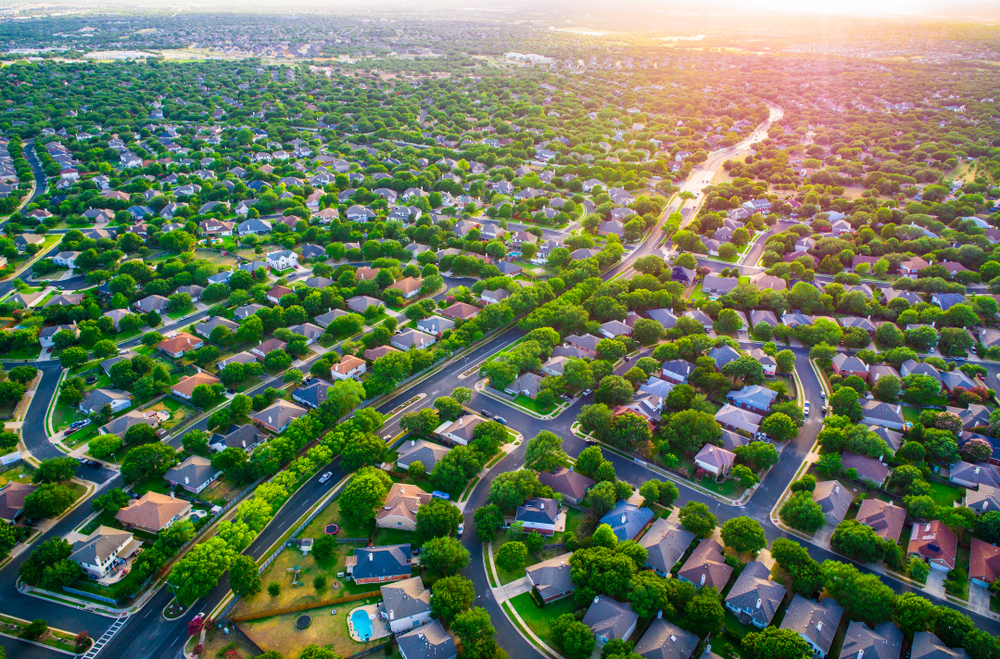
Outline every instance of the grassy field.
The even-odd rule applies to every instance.
[[[949,508],[953,507],[954,502],[961,500],[965,492],[964,488],[952,486],[941,482],[931,481],[930,484],[931,489],[930,495],[938,506],[943,506]]]
[[[554,647],[555,643],[551,627],[553,621],[563,614],[572,613],[577,609],[572,595],[546,604],[544,608],[539,608],[531,598],[531,592],[526,592],[509,600],[510,603],[532,631],[548,645]]]
[[[32,477],[33,471],[27,464],[22,461],[6,468],[0,472],[0,486],[4,486],[11,482],[29,483]]]
[[[277,650],[287,657],[298,656],[305,646],[313,644],[332,649],[336,654],[345,657],[379,644],[381,640],[365,643],[357,642],[350,638],[347,626],[349,612],[366,601],[358,601],[340,605],[334,609],[319,609],[311,612],[312,622],[308,628],[301,630],[296,627],[295,622],[302,613],[294,613],[242,623],[240,627],[255,643],[265,650]],[[330,615],[335,610],[337,615]]]

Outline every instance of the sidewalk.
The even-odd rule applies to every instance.
[[[553,659],[562,659],[561,655],[550,647],[536,635],[532,631],[513,606],[508,601],[513,595],[508,596],[508,593],[504,586],[495,586],[490,585],[490,592],[505,615],[520,635],[544,654]],[[489,544],[483,554],[483,558],[487,573],[497,574],[493,559],[492,544]],[[518,580],[507,585],[508,587],[522,580]]]

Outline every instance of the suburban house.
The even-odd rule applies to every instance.
[[[988,587],[994,583],[1000,575],[1000,547],[972,537],[969,572],[970,582],[977,585]]]
[[[764,414],[768,412],[771,406],[777,397],[777,392],[765,387],[758,385],[744,386],[740,391],[732,391],[727,394],[726,398],[734,406],[760,414]]]
[[[806,599],[797,593],[788,608],[780,628],[789,629],[796,632],[805,639],[812,649],[814,654],[822,659],[825,658],[831,647],[843,614],[843,609],[832,597],[827,597],[821,602]]]
[[[138,313],[147,314],[153,311],[159,312],[165,310],[169,304],[169,300],[165,297],[158,295],[150,295],[134,303],[133,306]]]
[[[402,659],[456,659],[457,651],[453,638],[445,630],[438,619],[397,637],[396,641]]]
[[[762,365],[765,377],[772,378],[776,375],[777,367],[776,359],[766,353],[761,349],[757,348],[750,351],[749,355]]]
[[[78,409],[83,413],[88,415],[98,413],[103,409],[105,405],[109,405],[111,409],[112,413],[117,413],[131,406],[133,398],[132,394],[119,390],[99,388],[91,391],[81,402]]]
[[[812,494],[813,501],[819,504],[828,523],[835,526],[843,521],[853,500],[853,495],[836,480],[818,482]]]
[[[416,516],[420,506],[430,501],[431,495],[425,492],[420,488],[413,485],[404,485],[400,483],[394,483],[388,493],[382,507],[376,514],[376,526],[383,528],[388,528],[412,531],[416,530]]]
[[[465,445],[471,442],[476,425],[477,426],[486,420],[476,414],[468,414],[453,421],[445,422],[435,429],[435,434],[445,438],[456,444]]]
[[[1000,487],[1000,483],[997,482],[997,474],[992,467],[987,465],[962,461],[958,461],[951,465],[949,475],[949,480],[954,483],[958,484],[971,489],[976,489],[983,485],[995,487]]]
[[[872,630],[864,622],[851,621],[847,630],[840,656],[847,659],[866,656],[872,659],[899,659],[904,638],[901,630],[892,622],[885,622],[878,625]]]
[[[916,632],[913,636],[911,647],[910,659],[970,659],[968,654],[963,648],[953,649],[947,646],[932,632]]]
[[[25,483],[15,482],[11,482],[5,487],[0,490],[0,519],[10,522],[14,522],[22,513],[26,497],[37,489],[37,486]]]
[[[411,299],[419,294],[423,281],[422,279],[411,277],[406,277],[394,283],[386,288],[396,290],[401,293],[404,299]]]
[[[421,577],[417,576],[396,583],[384,585],[380,588],[383,600],[383,607],[388,620],[390,630],[395,634],[401,634],[431,622],[431,610],[430,603],[431,591],[424,587]]]
[[[361,375],[365,373],[367,369],[367,361],[351,355],[345,355],[341,357],[340,361],[331,367],[331,376],[338,380],[355,379],[359,379]]]
[[[361,584],[396,581],[410,577],[412,570],[412,553],[410,544],[364,548],[356,547],[352,556],[348,556],[346,560],[346,572],[356,583]]]
[[[619,500],[613,508],[600,519],[599,524],[608,524],[612,529],[616,537],[621,541],[632,540],[636,539],[654,515],[652,510],[648,508],[641,508],[623,500]]]
[[[84,539],[75,542],[69,559],[78,563],[88,576],[98,579],[105,577],[115,565],[118,559],[125,559],[139,548],[142,542],[136,542],[132,533],[122,530],[102,525]]]
[[[842,377],[846,377],[852,375],[856,375],[867,381],[869,376],[869,366],[859,358],[852,356],[848,356],[844,353],[839,352],[832,358],[832,366],[833,372]]]
[[[441,311],[443,315],[452,320],[467,320],[473,318],[481,311],[479,307],[463,302],[456,302]]]
[[[235,322],[219,316],[199,323],[195,328],[195,333],[209,340],[215,327],[223,327],[231,333],[234,333],[239,330],[239,324]]]
[[[390,346],[378,346],[374,348],[364,350],[363,355],[365,360],[374,362],[376,360],[388,354],[399,353],[399,350]]]
[[[54,347],[55,343],[54,339],[55,335],[61,331],[67,331],[73,334],[73,336],[78,336],[79,332],[76,323],[68,325],[56,325],[43,327],[38,334],[38,338],[40,345],[44,348],[49,348]]]
[[[193,455],[166,472],[164,479],[173,486],[182,488],[195,494],[199,493],[222,475],[221,471],[212,468],[210,460],[201,456]]]
[[[455,321],[437,316],[429,316],[418,321],[416,326],[418,330],[434,336],[440,337],[446,331],[451,330],[455,325]]]
[[[862,501],[856,517],[856,521],[873,529],[878,536],[894,543],[898,543],[907,515],[906,509],[900,506],[895,506],[892,501],[887,502],[872,498]]]
[[[595,597],[582,620],[583,624],[589,627],[594,634],[600,647],[614,639],[626,640],[634,633],[639,616],[634,611],[629,603],[621,603],[606,595],[600,595]]]
[[[184,518],[190,513],[192,507],[190,503],[173,497],[149,491],[139,499],[130,501],[126,507],[119,510],[115,517],[124,527],[141,529],[153,533],[157,533]]]
[[[203,340],[184,332],[180,332],[171,337],[165,339],[157,344],[157,348],[162,352],[173,359],[181,359],[187,352],[199,349],[205,345]]]
[[[693,364],[685,360],[673,360],[665,361],[662,366],[661,373],[663,379],[676,384],[684,384],[695,368]]]
[[[714,360],[716,370],[721,372],[722,368],[727,364],[737,360],[742,356],[739,351],[727,344],[722,346],[712,349],[707,352],[707,356]]]
[[[366,310],[370,307],[384,308],[385,305],[383,301],[373,297],[361,295],[350,298],[346,301],[347,306],[349,310],[360,314],[364,314]]]
[[[284,431],[292,421],[305,415],[308,410],[285,400],[279,399],[263,410],[252,415],[252,419],[262,427],[276,434]]]
[[[298,254],[289,250],[281,250],[268,253],[264,257],[269,267],[277,271],[281,271],[292,268],[298,265]]]
[[[273,304],[279,304],[281,298],[287,295],[295,295],[294,291],[289,287],[281,285],[276,285],[267,291],[265,298]]]
[[[600,338],[585,333],[584,335],[571,335],[565,338],[565,345],[576,348],[591,358],[596,358],[597,354],[596,348]]]
[[[724,295],[730,293],[738,284],[738,279],[730,277],[722,277],[712,274],[707,274],[704,278],[702,288],[704,292],[714,295]]]
[[[1000,488],[983,484],[976,490],[967,490],[963,499],[962,505],[973,510],[979,515],[988,511],[1000,510]]]
[[[729,580],[734,568],[726,564],[722,545],[716,540],[712,538],[704,538],[677,573],[677,579],[691,583],[698,588],[705,586],[715,587],[721,593]]]
[[[678,525],[658,517],[639,541],[640,545],[647,550],[647,559],[644,565],[653,570],[662,577],[666,578],[697,536]]]
[[[656,618],[651,623],[632,651],[644,659],[689,659],[698,645],[700,640],[698,636],[679,627],[663,618]],[[703,655],[703,659],[710,659],[707,655]]]
[[[135,425],[144,424],[154,428],[160,425],[163,420],[158,413],[150,413],[136,410],[132,410],[123,415],[113,419],[99,429],[100,433],[105,434],[113,434],[120,438],[123,438],[128,429]],[[165,413],[169,419],[169,412],[165,412]]]
[[[842,454],[842,464],[845,472],[854,469],[860,481],[873,483],[875,487],[881,487],[889,475],[889,468],[877,459],[872,458],[851,452],[846,452]]]
[[[762,417],[752,412],[739,408],[727,403],[715,415],[715,419],[725,428],[735,431],[741,430],[751,434],[758,432]]]
[[[694,458],[694,463],[699,467],[712,474],[716,477],[723,477],[728,475],[735,462],[736,456],[734,453],[723,448],[715,446],[711,444],[705,444]]]
[[[570,503],[579,504],[595,481],[569,468],[559,467],[552,471],[543,471],[539,473],[539,480],[542,485],[550,487],[556,492],[563,495],[563,500]]]
[[[408,470],[413,463],[420,462],[424,467],[426,473],[431,473],[434,467],[451,449],[423,439],[411,439],[397,447],[397,468],[401,470]]]
[[[537,374],[530,371],[527,371],[519,376],[509,385],[505,389],[506,392],[515,396],[520,395],[524,395],[531,399],[535,398],[539,392],[543,376]]]
[[[184,377],[176,384],[172,386],[171,392],[176,396],[185,400],[190,400],[194,390],[197,386],[204,385],[211,386],[217,384],[221,384],[221,380],[215,376],[207,372],[201,371],[193,375]]]
[[[621,336],[632,336],[632,328],[620,321],[616,320],[612,320],[600,325],[599,330],[602,335],[607,338],[615,339]]]
[[[931,569],[946,572],[955,569],[958,544],[958,539],[955,535],[945,524],[938,520],[914,525],[907,550],[907,556],[919,556],[928,562]]]
[[[573,553],[567,553],[525,568],[527,578],[542,599],[546,603],[556,600],[571,594],[574,590],[574,585],[571,579],[569,560]]]
[[[874,425],[896,430],[901,430],[905,428],[906,423],[901,411],[901,405],[894,406],[885,402],[874,400],[867,400],[862,403],[863,418],[862,419],[863,423]]]
[[[752,561],[747,564],[729,592],[725,601],[726,608],[733,612],[744,624],[748,622],[762,630],[770,624],[786,593],[784,586],[770,579],[770,568],[758,561]]]
[[[239,448],[249,453],[260,443],[265,440],[266,436],[252,424],[245,424],[241,426],[232,425],[223,433],[216,433],[211,436],[209,447],[216,452],[220,452],[230,447]]]
[[[558,501],[550,498],[537,497],[528,500],[518,507],[515,516],[515,521],[522,522],[525,532],[536,531],[544,536],[554,535],[559,514],[560,505]]]
[[[676,325],[677,317],[670,309],[653,309],[646,312],[646,314],[649,318],[658,322],[666,329],[671,329]]]
[[[395,348],[404,351],[414,348],[420,349],[427,347],[436,343],[436,338],[432,335],[421,332],[414,329],[407,329],[393,336],[390,340],[390,345]]]

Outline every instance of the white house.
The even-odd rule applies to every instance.
[[[55,255],[52,260],[55,265],[61,267],[65,267],[69,269],[75,269],[75,260],[82,252],[68,251],[62,251]]]
[[[338,363],[332,366],[331,371],[332,377],[339,380],[354,379],[359,379],[362,374],[366,373],[366,361],[351,355],[344,355]]]
[[[298,254],[289,250],[282,250],[269,253],[265,256],[268,266],[278,271],[289,269],[298,265]]]
[[[74,543],[70,559],[78,563],[88,575],[99,579],[104,577],[115,565],[118,559],[126,557],[126,550],[131,551],[138,548],[138,543],[133,543],[133,533],[101,525],[92,533],[84,539]]]

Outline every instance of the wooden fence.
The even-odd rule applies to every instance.
[[[337,604],[375,597],[381,597],[381,590],[371,591],[371,592],[318,601],[320,602],[307,603],[248,614],[240,616],[234,616],[229,619],[234,623],[243,622],[317,608],[325,607]]]

